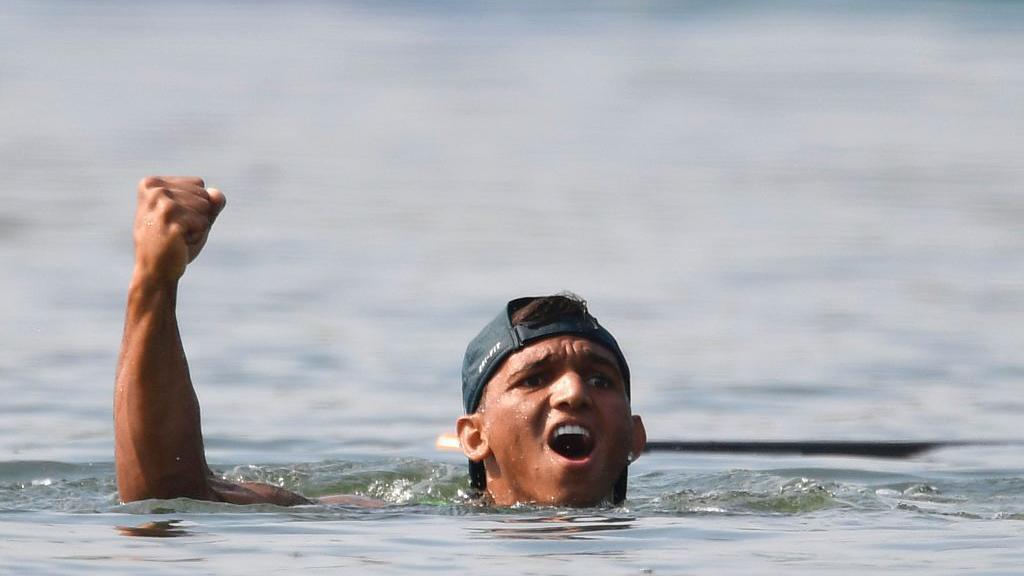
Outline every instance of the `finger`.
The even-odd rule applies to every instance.
[[[226,198],[222,192],[217,188],[204,188],[197,185],[187,184],[182,183],[178,185],[177,189],[172,189],[171,193],[175,198],[179,199],[188,207],[200,213],[207,214],[211,223],[215,220],[217,216],[226,204]],[[200,201],[196,198],[204,200]]]
[[[177,223],[181,226],[184,238],[187,244],[194,245],[203,239],[208,232],[210,227],[210,222],[208,216],[184,209],[178,216]]]
[[[192,185],[181,185],[173,187],[166,187],[161,189],[164,195],[168,197],[176,204],[188,209],[208,216],[213,212],[214,208],[210,200],[210,196],[205,188]]]
[[[137,188],[140,199],[146,195],[152,190],[161,187],[166,186],[166,182],[162,178],[155,176],[147,176],[139,180]]]
[[[138,186],[140,193],[157,188],[178,187],[193,187],[205,189],[205,183],[202,178],[185,176],[147,176],[140,180]]]
[[[211,206],[211,210],[209,215],[211,224],[213,222],[226,205],[226,198],[222,192],[217,188],[207,188],[206,190],[208,199]]]
[[[205,188],[205,184],[202,178],[191,176],[159,176],[158,179],[173,187],[180,186],[193,186],[201,188]]]

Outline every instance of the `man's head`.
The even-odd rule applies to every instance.
[[[496,504],[506,505],[518,502],[583,506],[597,504],[609,498],[617,502],[625,497],[627,465],[641,452],[647,438],[640,418],[631,414],[629,368],[615,339],[588,313],[585,302],[572,295],[515,299],[468,345],[463,368],[463,391],[465,414],[456,422],[461,444],[470,461],[471,480],[476,488],[488,490]]]

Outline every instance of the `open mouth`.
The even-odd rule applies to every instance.
[[[555,428],[548,442],[549,447],[558,454],[568,459],[577,460],[587,458],[593,449],[594,443],[590,431],[579,425],[564,424]]]

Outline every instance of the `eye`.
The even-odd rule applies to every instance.
[[[545,381],[543,374],[533,374],[524,377],[519,381],[519,385],[528,388],[535,388],[540,387],[544,385]]]
[[[601,374],[596,374],[587,379],[587,384],[592,387],[602,389],[611,389],[615,387],[615,382],[610,378]]]

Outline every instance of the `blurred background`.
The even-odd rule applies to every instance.
[[[132,268],[131,227],[137,181],[146,174],[198,174],[227,194],[228,206],[180,287],[179,319],[201,403],[211,462],[301,462],[354,453],[425,455],[460,412],[459,373],[464,345],[512,297],[569,290],[579,293],[619,339],[632,365],[634,405],[654,439],[906,439],[1016,437],[1024,407],[1024,195],[1024,4],[1013,2],[387,2],[35,2],[5,1],[0,37],[0,460],[112,461],[111,395],[126,289]]]

